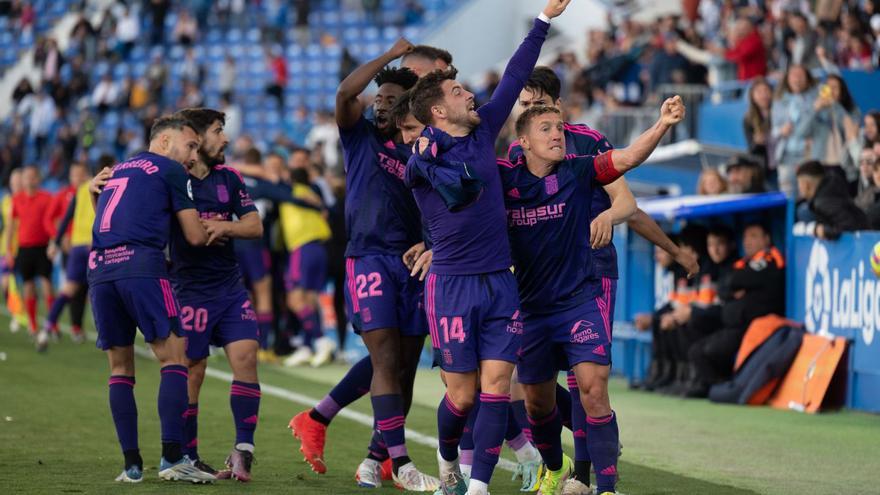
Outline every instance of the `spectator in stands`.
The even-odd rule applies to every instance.
[[[422,22],[425,13],[425,9],[418,0],[405,0],[404,7],[403,24],[407,26],[418,24]]]
[[[220,111],[225,114],[225,121],[224,130],[230,142],[233,142],[241,133],[243,122],[242,110],[238,105],[234,103],[228,95],[223,94],[220,98]]]
[[[116,50],[122,60],[124,61],[128,60],[129,55],[140,35],[140,20],[132,8],[125,6],[122,13],[116,21],[116,28],[115,35],[117,43]]]
[[[856,205],[865,212],[875,201],[875,192],[877,192],[873,179],[874,171],[874,165],[877,161],[877,157],[872,148],[866,148],[861,151],[859,162],[859,173],[858,193],[855,200]]]
[[[72,58],[70,66],[70,72],[67,87],[70,101],[76,103],[78,99],[88,93],[90,86],[90,80],[89,73],[85,65],[84,57],[81,55],[77,55]]]
[[[234,91],[237,75],[236,67],[234,58],[228,54],[224,56],[224,60],[219,69],[218,86],[220,91],[221,97],[231,101]]]
[[[201,86],[204,79],[205,70],[203,65],[199,63],[198,59],[196,57],[194,48],[191,46],[186,48],[184,58],[181,64],[180,77],[183,79],[192,81]]]
[[[782,82],[778,85],[776,97],[771,110],[771,138],[773,142],[774,155],[771,160],[777,173],[778,188],[790,196],[796,195],[796,186],[795,173],[797,165],[806,159],[808,155],[806,135],[802,132],[808,128],[807,121],[811,116],[816,98],[815,82],[809,71],[803,65],[792,65],[787,70]]]
[[[788,13],[788,27],[793,36],[788,41],[788,47],[790,51],[790,64],[799,65],[809,68],[813,68],[818,67],[819,63],[816,53],[817,41],[815,30],[811,28],[809,21],[805,14],[799,10],[795,10]]]
[[[827,166],[834,167],[845,176],[848,182],[855,183],[858,177],[857,156],[851,155],[850,150],[858,147],[858,123],[860,119],[860,113],[844,81],[838,75],[829,75],[825,84],[821,85],[812,109],[803,120],[803,128],[798,131],[808,141],[811,157],[822,162]]]
[[[773,101],[772,88],[766,79],[759,77],[753,81],[749,89],[749,106],[743,121],[743,127],[750,154],[760,159],[762,167],[766,169],[767,163],[768,144],[770,139],[771,123],[771,109]]]
[[[95,60],[97,47],[96,32],[86,17],[80,17],[71,32],[71,37],[68,43],[68,48],[66,54],[71,58],[77,55],[81,56],[86,61],[91,61]]]
[[[342,165],[340,160],[339,139],[339,132],[333,114],[325,111],[320,111],[316,113],[314,125],[306,138],[306,147],[313,149],[313,154],[319,156],[311,161],[315,163],[323,163],[327,169],[337,168]]]
[[[47,88],[42,88],[35,96],[30,112],[29,130],[31,138],[35,144],[36,156],[37,160],[41,161],[44,157],[46,150],[47,141],[57,117],[57,108],[53,100],[48,93]]]
[[[312,123],[306,108],[301,105],[294,110],[293,115],[289,118],[285,119],[285,132],[295,146],[304,147],[308,135],[312,128]]]
[[[727,182],[719,171],[715,168],[705,168],[701,173],[698,180],[697,189],[697,195],[719,195],[727,192]]]
[[[363,9],[366,14],[369,23],[375,25],[380,26],[383,24],[380,13],[381,7],[381,0],[362,0]]]
[[[91,105],[102,115],[108,110],[117,106],[119,100],[120,90],[119,86],[109,73],[105,73],[102,77],[100,81],[93,91],[91,97]]]
[[[726,165],[726,169],[728,189],[729,193],[757,193],[766,191],[763,171],[759,164],[749,158],[738,156],[731,162]]]
[[[729,48],[725,49],[718,45],[710,45],[710,50],[737,65],[737,79],[746,81],[758,76],[764,76],[767,71],[767,57],[763,42],[756,28],[748,18],[740,17],[729,32],[728,41]]]
[[[150,44],[154,46],[164,44],[165,22],[166,17],[171,5],[170,0],[149,0],[149,7],[151,20],[150,39]]]
[[[25,98],[29,96],[34,94],[33,86],[32,86],[30,81],[27,77],[23,77],[13,91],[12,95],[12,99],[15,106],[17,108]]]
[[[194,42],[198,33],[198,27],[196,19],[190,15],[189,11],[183,8],[180,12],[172,35],[174,40],[178,43],[184,46],[188,46]]]
[[[177,103],[177,108],[194,108],[201,107],[204,103],[204,96],[196,83],[192,81],[184,81],[183,85],[184,85],[183,93]]]
[[[834,240],[838,239],[842,232],[859,230],[866,228],[867,222],[864,212],[857,207],[849,194],[847,184],[840,174],[828,170],[819,161],[808,161],[799,166],[797,173],[797,178],[799,197],[812,216],[807,216],[799,205],[797,221],[802,222],[809,222],[805,232],[821,239]]]
[[[267,47],[265,51],[266,60],[268,68],[271,73],[271,81],[266,88],[266,93],[277,100],[279,111],[283,112],[284,108],[284,95],[288,77],[287,66],[286,61],[279,46],[271,49]]]
[[[692,397],[705,397],[710,385],[727,380],[732,375],[734,361],[743,336],[751,321],[758,317],[773,313],[784,314],[785,300],[785,264],[783,256],[773,245],[769,230],[761,223],[751,223],[744,228],[742,243],[745,256],[734,264],[729,279],[730,300],[722,304],[721,311],[722,329],[694,342],[689,348],[688,356],[696,372],[687,393]]]
[[[866,149],[872,147],[875,143],[880,142],[880,112],[873,111],[866,114],[863,121],[863,145]]]
[[[311,0],[295,0],[295,10],[296,14],[295,29],[295,34],[298,45],[304,46],[308,44],[310,37],[309,17],[311,10]]]
[[[162,58],[161,52],[154,52],[151,62],[146,71],[146,75],[148,83],[148,87],[151,95],[151,101],[161,104],[163,101],[163,95],[164,89],[168,76],[168,69]]]
[[[683,84],[687,82],[687,75],[691,67],[687,59],[676,50],[676,42],[679,36],[675,31],[669,31],[663,35],[662,46],[654,54],[649,71],[650,82],[652,91],[657,91],[658,86],[665,84]]]
[[[866,214],[868,227],[867,228],[871,230],[880,230],[880,160],[874,160],[872,167],[872,178],[873,186],[871,190],[873,198],[873,202],[869,203],[864,209]]]

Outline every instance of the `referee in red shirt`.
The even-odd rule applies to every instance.
[[[53,297],[53,288],[51,282],[52,265],[46,253],[51,236],[44,219],[52,201],[51,194],[39,188],[41,179],[39,170],[34,166],[24,167],[22,174],[23,190],[13,196],[12,201],[11,227],[7,232],[18,232],[18,255],[14,258],[9,254],[8,262],[22,278],[23,284],[22,292],[29,320],[31,336],[37,332],[36,314],[37,306],[35,279],[39,278],[45,293],[47,308],[51,306]],[[37,337],[37,349],[44,350],[49,336],[44,332]],[[6,237],[7,253],[12,253],[12,234]]]

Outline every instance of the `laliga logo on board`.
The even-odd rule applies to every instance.
[[[830,336],[832,329],[861,330],[862,338],[866,345],[870,345],[873,341],[875,330],[880,329],[880,283],[876,269],[872,270],[876,276],[870,277],[871,272],[866,272],[864,259],[859,260],[857,266],[838,268],[831,268],[830,257],[828,250],[823,242],[816,240],[813,244],[807,266],[805,285],[805,313],[804,318],[807,331]],[[874,256],[880,261],[880,243],[877,243],[869,260],[871,268],[875,267]]]
[[[828,251],[822,243],[814,242],[811,251],[806,272],[805,295],[806,299],[805,304],[806,311],[805,320],[806,329],[812,333],[829,334],[829,325],[831,304],[830,283],[830,278],[828,270]]]

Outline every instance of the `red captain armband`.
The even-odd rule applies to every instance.
[[[595,177],[596,181],[602,184],[610,184],[623,175],[613,166],[612,149],[596,156],[593,164],[596,176]]]

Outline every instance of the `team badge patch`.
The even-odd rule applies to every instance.
[[[219,184],[221,185],[217,185],[217,194],[218,200],[222,203],[227,203],[229,200],[229,196],[228,191],[225,185]]]

